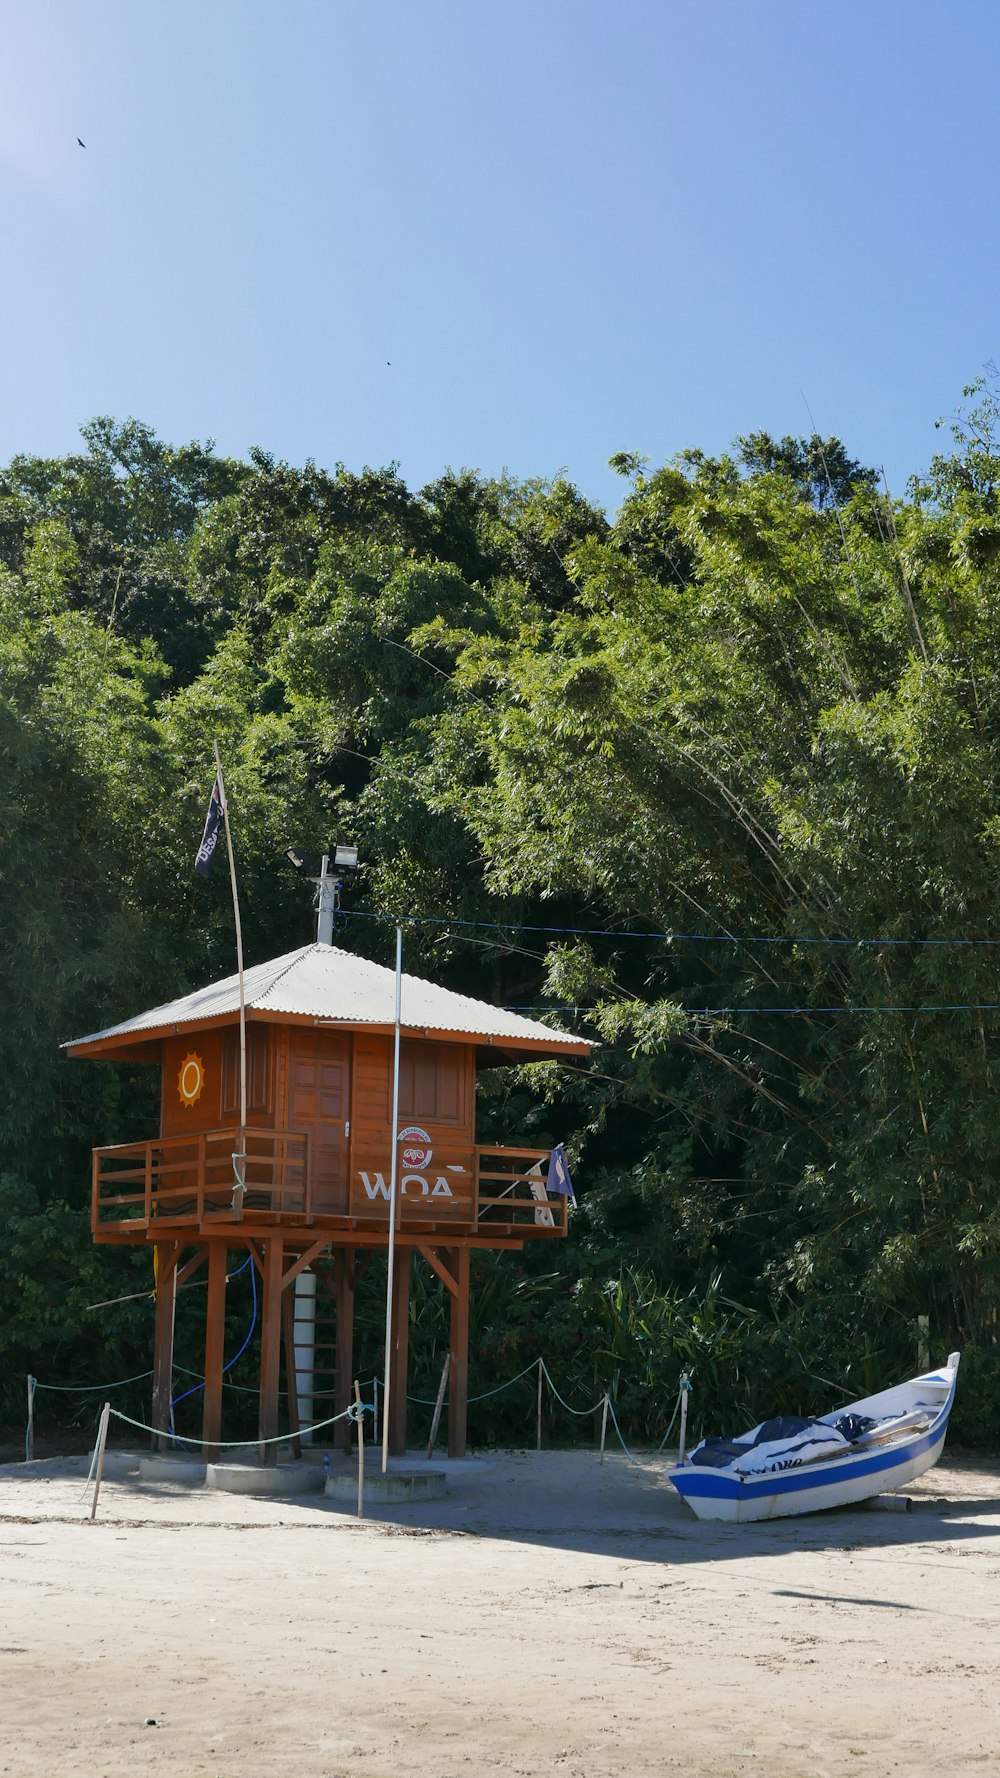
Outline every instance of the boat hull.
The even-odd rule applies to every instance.
[[[943,1450],[955,1388],[954,1373],[947,1399],[928,1428],[885,1446],[852,1452],[827,1460],[757,1477],[739,1477],[730,1470],[687,1464],[668,1471],[668,1478],[699,1519],[736,1523],[746,1523],[805,1514],[858,1503],[902,1488],[935,1465]]]

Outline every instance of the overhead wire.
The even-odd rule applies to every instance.
[[[476,920],[445,916],[404,915],[400,917],[401,924],[505,932],[672,943],[704,943],[738,945],[832,946],[861,948],[944,947],[1000,948],[1000,937],[969,937],[960,935],[920,938],[880,936],[806,936],[791,934],[734,934],[715,932],[687,932],[549,925],[491,920]],[[342,918],[396,925],[398,917],[364,910],[341,910]]]

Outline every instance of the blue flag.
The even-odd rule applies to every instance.
[[[223,803],[221,779],[221,772],[217,772],[212,792],[201,843],[196,858],[195,871],[206,878],[210,876],[221,825],[223,820]]]
[[[575,1203],[576,1202],[569,1170],[565,1147],[562,1143],[551,1149],[546,1187],[548,1192],[567,1196]]]

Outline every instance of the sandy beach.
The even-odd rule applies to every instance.
[[[84,1461],[60,1458],[0,1468],[0,1772],[14,1778],[134,1778],[138,1771],[184,1778],[266,1774],[271,1778],[462,1778],[479,1771],[586,1778],[673,1771],[724,1778],[729,1774],[986,1773],[1000,1768],[1000,1464],[950,1458],[912,1487],[912,1514],[854,1510],[743,1528],[698,1524],[664,1481],[662,1464],[576,1453],[512,1453],[452,1472],[444,1502],[370,1510],[364,1520],[321,1496],[264,1500],[129,1478],[105,1481],[95,1524],[85,1522]]]

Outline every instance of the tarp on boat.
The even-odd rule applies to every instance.
[[[795,1416],[781,1416],[766,1421],[735,1439],[706,1439],[690,1453],[690,1462],[695,1465],[727,1469],[740,1477],[763,1476],[836,1456],[851,1449],[850,1440],[834,1427],[819,1420]]]

